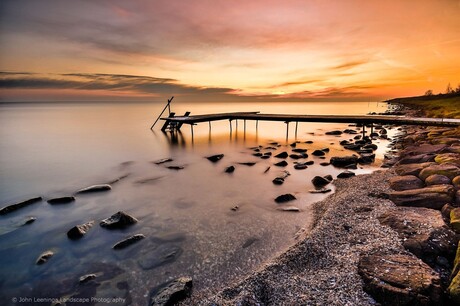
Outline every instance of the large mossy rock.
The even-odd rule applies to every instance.
[[[436,265],[436,259],[440,256],[447,258],[453,258],[455,255],[455,251],[458,241],[457,235],[449,228],[445,224],[441,212],[437,210],[417,207],[399,207],[389,210],[377,218],[381,224],[388,226],[397,232],[403,242],[403,246],[426,263],[433,267]]]
[[[460,208],[455,208],[450,211],[450,226],[458,233],[460,233]]]
[[[452,185],[436,185],[418,189],[389,192],[389,199],[399,206],[407,206],[422,207],[436,209],[440,210],[446,203],[453,203],[454,199],[455,191]]]
[[[402,158],[398,163],[401,164],[412,164],[416,163],[433,162],[435,159],[436,154],[418,154],[420,155],[407,156]]]
[[[414,164],[410,164],[400,165],[396,167],[395,166],[395,171],[398,175],[402,176],[407,175],[411,175],[418,176],[421,171],[427,167],[436,164],[431,162],[426,162],[428,163]]]
[[[427,167],[420,171],[419,176],[420,179],[424,180],[431,175],[437,174],[439,175],[443,175],[448,177],[452,180],[456,176],[460,175],[460,168],[453,164],[445,163],[447,164],[435,164]]]
[[[456,176],[453,180],[452,178],[452,184],[457,190],[460,189],[460,176]]]
[[[444,153],[442,154],[438,154],[435,158],[434,160],[439,164],[449,163],[454,164],[458,166],[460,166],[460,154],[458,153]]]
[[[407,149],[401,152],[401,156],[417,155],[424,154],[436,154],[446,149],[448,147],[444,144],[436,145],[427,144],[423,144],[419,146],[411,146]],[[419,140],[421,140],[426,137],[425,136],[421,136]]]
[[[383,305],[391,305],[395,306],[402,305],[431,305],[436,304],[440,301],[441,291],[439,275],[427,265],[414,256],[399,254],[381,255],[377,254],[362,257],[359,262],[358,271],[364,282],[364,289],[376,300]]]
[[[454,262],[454,267],[451,276],[452,280],[447,290],[448,293],[451,300],[458,305],[460,305],[460,272],[459,274],[460,268],[460,241],[457,247],[457,249],[456,256]]]
[[[427,186],[436,185],[451,184],[451,179],[450,179],[446,176],[438,174],[434,174],[429,176],[425,179],[425,183]]]
[[[408,190],[415,189],[419,189],[425,187],[425,183],[416,176],[412,175],[405,175],[403,176],[398,176],[392,177],[389,181],[391,190],[392,189],[398,191]]]

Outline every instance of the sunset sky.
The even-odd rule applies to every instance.
[[[460,82],[460,0],[388,0],[384,1],[362,0],[242,0],[223,1],[217,0],[130,0],[61,1],[57,0],[0,0],[0,101],[134,100],[161,101],[172,95],[187,101],[300,101],[317,100],[338,101],[343,100],[374,101],[401,96],[420,95],[430,88],[436,93],[444,92],[449,82],[455,88]]]

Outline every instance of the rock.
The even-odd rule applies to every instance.
[[[330,183],[331,182],[323,177],[317,176],[315,176],[312,180],[313,185],[316,186],[324,186]]]
[[[348,145],[344,145],[344,148],[348,150],[357,151],[359,151],[360,150],[362,146],[359,144],[350,144]]]
[[[119,211],[108,218],[103,220],[100,222],[100,226],[103,227],[111,229],[121,229],[136,223],[138,222],[138,220],[122,211]]]
[[[36,218],[34,217],[29,217],[24,221],[23,225],[27,225],[31,224],[36,221]]]
[[[458,233],[460,233],[460,208],[455,208],[450,211],[450,226]]]
[[[458,305],[460,305],[460,273],[457,273],[453,278],[447,290],[448,293],[451,300]]]
[[[327,153],[331,150],[328,148],[324,148],[320,150],[324,152]]]
[[[452,145],[460,143],[460,139],[459,138],[447,137],[441,137],[439,138],[435,138],[431,140],[432,144],[436,145],[439,144]]]
[[[256,157],[261,157],[264,155],[262,153],[259,152],[251,154]]]
[[[24,207],[37,203],[41,201],[42,201],[42,197],[36,197],[30,199],[13,204],[6,206],[0,209],[0,215],[4,215],[17,210]]]
[[[415,257],[407,255],[399,254],[382,255],[376,254],[361,257],[358,266],[358,271],[364,282],[364,290],[370,294],[376,301],[384,305],[432,305],[439,303],[441,294],[440,279],[437,273],[424,263]]]
[[[292,159],[299,159],[304,158],[304,156],[299,154],[291,154],[288,156]]]
[[[67,233],[68,238],[74,240],[81,238],[86,234],[93,225],[94,223],[94,221],[89,221],[89,222],[79,225],[77,225],[70,229]]]
[[[362,153],[358,159],[358,163],[361,164],[370,164],[374,162],[375,160],[375,154],[371,153]]]
[[[282,185],[284,182],[285,181],[284,178],[280,177],[275,178],[272,182],[276,185]]]
[[[399,175],[403,176],[406,175],[410,175],[419,176],[419,173],[425,168],[435,164],[436,163],[427,162],[429,163],[413,164],[400,165],[395,168],[395,172]]]
[[[324,178],[330,182],[334,181],[333,180],[333,179],[332,175],[327,175],[322,178]]]
[[[326,193],[331,192],[331,189],[325,188],[319,188],[321,189],[309,190],[309,193],[315,194],[322,193]]]
[[[214,155],[206,157],[206,159],[207,159],[212,162],[214,163],[219,161],[220,160],[224,157],[224,154],[217,154],[215,155]]]
[[[323,162],[319,164],[322,166],[328,166],[331,164],[327,162]]]
[[[161,159],[153,162],[153,163],[158,165],[161,164],[173,161],[173,159],[169,158],[163,158],[165,159]]]
[[[380,134],[382,135],[386,135],[387,134],[387,130],[383,128],[380,130]]]
[[[185,169],[185,166],[168,166],[167,169],[176,170],[181,170]]]
[[[425,187],[425,186],[424,182],[417,177],[413,175],[405,175],[403,176],[397,176],[390,178],[389,182],[390,184],[390,188],[394,190],[399,191],[415,189],[419,189]]]
[[[188,277],[181,277],[176,279],[161,286],[157,291],[152,297],[150,301],[150,306],[170,306],[175,305],[179,302],[190,296],[192,289],[193,284],[192,282],[192,278]]]
[[[257,163],[255,162],[241,162],[237,164],[248,166],[250,166],[250,167],[255,165]]]
[[[274,166],[283,167],[287,166],[289,164],[285,161],[280,161],[282,162],[275,163]]]
[[[408,156],[404,157],[401,159],[400,159],[398,163],[401,164],[412,164],[416,163],[433,162],[435,159],[436,154],[419,154],[421,155]]]
[[[113,249],[117,250],[126,248],[127,247],[145,238],[145,235],[141,234],[136,234],[134,235],[129,237],[123,240],[116,243],[113,247]]]
[[[449,163],[454,164],[458,166],[460,166],[460,154],[458,153],[445,153],[441,154],[438,154],[433,160],[439,164]]]
[[[346,129],[342,132],[344,133],[349,134],[357,134],[357,131],[352,129]]]
[[[79,278],[79,282],[80,284],[84,284],[96,278],[96,274],[88,274],[84,275]]]
[[[358,160],[358,157],[354,155],[350,156],[338,157],[332,157],[330,160],[330,164],[331,164],[336,167],[345,167],[352,164],[357,164]]]
[[[454,188],[450,185],[436,185],[418,189],[407,190],[401,191],[395,191],[390,193],[389,197],[396,205],[401,206],[406,206],[423,207],[436,209],[440,210],[444,204],[448,203],[452,203],[454,199]]]
[[[307,149],[295,148],[297,149],[293,149],[292,151],[298,153],[306,153],[307,151]]]
[[[361,148],[366,149],[372,149],[370,150],[374,151],[378,149],[378,146],[375,144],[367,144],[365,145]]]
[[[143,251],[139,258],[137,262],[142,269],[147,270],[153,269],[161,266],[175,261],[179,258],[183,251],[179,246],[167,244],[163,244],[157,247],[143,250]]]
[[[308,168],[307,164],[303,163],[298,163],[294,165],[294,169],[299,170],[303,170]]]
[[[343,132],[339,130],[333,130],[335,131],[331,131],[324,133],[327,135],[342,135]]]
[[[234,166],[230,166],[225,169],[225,173],[233,173],[235,171],[235,167]]]
[[[440,211],[426,208],[414,207],[398,207],[389,210],[377,218],[381,224],[388,226],[397,232],[403,243],[403,246],[430,266],[435,267],[438,256],[449,258],[453,258],[458,239],[455,233],[449,228],[445,224]]]
[[[232,211],[236,211],[239,210],[239,206],[237,205],[231,208]]]
[[[312,144],[315,142],[311,141],[306,141],[304,143],[308,144]]]
[[[307,165],[313,165],[314,163],[314,161],[308,161],[303,164]]]
[[[446,204],[442,207],[441,211],[441,215],[442,213],[443,218],[446,222],[448,225],[450,222],[450,213],[454,208],[453,206],[449,204]]]
[[[337,175],[337,178],[343,179],[345,178],[349,178],[355,176],[355,173],[351,171],[344,171]]]
[[[440,164],[438,165],[434,164],[427,167],[420,171],[419,177],[423,180],[424,180],[429,176],[434,174],[438,174],[447,176],[451,180],[455,177],[459,175],[460,175],[460,168],[455,165],[451,164]]]
[[[312,155],[317,156],[324,156],[325,154],[325,152],[321,150],[316,150],[312,152]]]
[[[65,204],[70,203],[74,201],[75,201],[75,197],[71,196],[67,196],[67,197],[54,198],[47,201],[48,203],[53,205],[58,204]]]
[[[446,176],[437,174],[433,174],[433,175],[428,176],[425,180],[426,185],[429,186],[434,185],[451,184],[451,180]]]
[[[54,254],[53,252],[48,250],[41,254],[36,261],[37,266],[38,265],[41,265],[47,262]]]
[[[288,157],[290,155],[286,152],[282,152],[278,154],[273,157],[279,158],[283,158],[283,159]]]
[[[294,195],[290,194],[285,194],[278,196],[275,200],[276,203],[283,203],[291,201],[296,200],[296,197]]]
[[[97,184],[99,185],[94,185],[81,189],[75,193],[79,194],[83,194],[88,193],[99,192],[108,191],[112,189],[112,188],[110,185],[106,184]]]
[[[292,206],[287,206],[283,207],[280,207],[276,209],[282,211],[296,212],[300,212],[300,209],[298,207]]]
[[[263,153],[264,156],[268,156],[268,157],[272,156],[272,152],[267,152]]]
[[[456,177],[452,179],[452,184],[457,190],[460,189],[460,176],[456,176]]]
[[[456,207],[460,207],[460,190],[457,190],[456,194],[455,195],[455,205]]]

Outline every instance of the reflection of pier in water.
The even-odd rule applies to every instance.
[[[258,130],[258,122],[263,121],[284,122],[286,125],[286,138],[289,138],[289,123],[295,123],[295,135],[297,138],[298,122],[305,122],[338,123],[354,123],[362,126],[362,132],[364,137],[366,133],[366,127],[369,127],[373,133],[374,124],[395,125],[410,125],[433,126],[456,127],[460,126],[460,119],[432,118],[423,118],[388,115],[301,115],[279,114],[262,114],[258,112],[235,112],[229,113],[210,114],[189,116],[188,114],[183,116],[175,116],[173,112],[169,117],[160,119],[165,121],[162,130],[179,131],[183,124],[189,124],[191,128],[192,138],[193,141],[193,126],[199,123],[208,122],[210,131],[211,131],[211,123],[215,121],[228,120],[230,128],[230,137],[232,137],[232,121],[236,121],[236,129],[238,129],[238,120],[243,120],[244,128],[244,136],[246,133],[246,121],[250,120],[255,121],[256,134]]]

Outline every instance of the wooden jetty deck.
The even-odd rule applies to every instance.
[[[164,118],[160,119],[165,121],[192,125],[204,122],[211,122],[221,120],[244,120],[267,121],[281,121],[286,123],[295,122],[312,122],[335,123],[377,124],[404,125],[442,126],[456,127],[460,126],[460,119],[434,118],[424,118],[400,116],[380,115],[305,115],[283,114],[262,114],[259,112],[234,112],[232,113],[226,113],[208,114],[189,116],[179,116]]]

